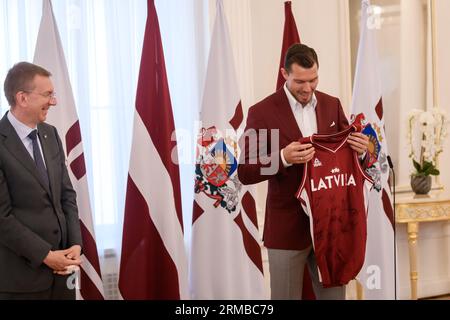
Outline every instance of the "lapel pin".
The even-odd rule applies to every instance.
[[[47,135],[45,133],[43,137],[44,137],[45,140],[47,137]]]

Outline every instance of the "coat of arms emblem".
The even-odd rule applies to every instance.
[[[223,137],[214,126],[207,129],[202,128],[197,141],[197,150],[195,186],[195,193],[203,192],[207,197],[212,198],[214,207],[221,206],[230,213],[235,212],[239,199],[239,192],[242,186],[237,177],[237,168],[238,164],[237,159],[238,145],[236,139],[232,137]]]

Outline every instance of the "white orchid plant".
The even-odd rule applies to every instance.
[[[437,108],[433,108],[432,110],[428,111],[413,109],[409,115],[408,120],[408,140],[410,148],[410,152],[409,156],[412,160],[416,171],[411,175],[420,176],[439,175],[440,173],[436,166],[436,162],[439,154],[443,151],[442,144],[444,139],[447,135],[447,129],[448,119],[445,112]]]

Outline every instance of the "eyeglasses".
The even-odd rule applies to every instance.
[[[39,93],[34,91],[25,91],[23,92],[29,93],[33,93],[41,96],[50,100],[55,99],[56,99],[56,92]]]

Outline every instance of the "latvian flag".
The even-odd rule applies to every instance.
[[[187,257],[184,246],[179,171],[176,158],[177,150],[176,141],[172,140],[172,134],[175,130],[160,32],[154,0],[148,0],[148,15],[145,33],[137,92],[132,145],[127,188],[119,282],[120,293],[124,299],[188,299],[187,278]]]
[[[242,185],[237,177],[238,141],[243,122],[243,112],[235,72],[227,25],[223,11],[222,0],[217,2],[217,12],[212,37],[200,118],[201,124],[197,142],[197,153],[195,177],[195,196],[193,208],[193,218],[191,252],[190,278],[191,298],[196,299],[266,299],[261,254],[261,247],[257,221],[256,208],[252,189]]]
[[[391,199],[392,195],[389,185],[389,168],[387,158],[389,154],[385,132],[380,69],[376,39],[376,30],[369,15],[370,5],[369,0],[361,0],[361,20],[360,39],[356,66],[352,110],[352,114],[364,113],[366,120],[371,124],[362,132],[369,136],[370,146],[366,157],[368,166],[367,171],[375,180],[374,188],[370,191],[367,227],[367,236],[366,253],[364,265],[358,277],[364,289],[365,299],[395,299],[395,293],[394,230],[394,221],[393,208]]]

